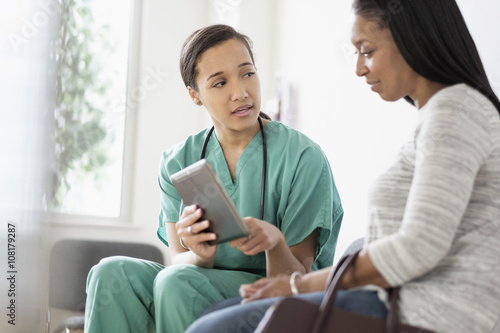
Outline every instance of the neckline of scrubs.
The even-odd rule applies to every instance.
[[[229,168],[225,159],[222,148],[214,132],[209,139],[208,148],[214,156],[214,160],[217,165],[216,169],[220,171],[217,175],[230,196],[232,195],[238,186],[239,175],[242,169],[254,154],[258,151],[263,152],[257,148],[262,147],[262,136],[260,130],[249,143],[238,159],[235,171],[235,177],[233,181],[230,174]],[[269,125],[274,125],[273,122],[268,122],[263,128],[267,134],[270,128]],[[262,161],[262,156],[259,156],[260,161]]]

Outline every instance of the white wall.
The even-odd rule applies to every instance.
[[[350,44],[350,29],[351,19],[349,2],[334,2],[326,0],[303,1],[299,0],[282,0],[281,5],[281,24],[279,28],[281,59],[280,71],[284,73],[297,91],[296,102],[298,107],[297,116],[297,128],[308,135],[323,148],[330,162],[345,211],[344,219],[338,243],[337,254],[342,253],[351,241],[364,235],[366,227],[366,196],[371,182],[386,166],[395,155],[409,132],[416,112],[406,102],[386,103],[369,90],[364,80],[357,77],[354,73],[354,60]]]
[[[194,106],[183,87],[178,68],[178,57],[183,40],[193,31],[205,25],[218,22],[235,24],[254,41],[256,60],[262,82],[263,100],[271,98],[274,92],[274,77],[277,72],[283,73],[297,92],[294,97],[297,107],[296,127],[321,145],[329,159],[344,206],[345,215],[337,253],[341,253],[351,241],[364,235],[366,224],[366,195],[371,182],[392,160],[411,129],[416,111],[405,102],[386,103],[368,89],[363,80],[354,76],[354,64],[347,55],[350,36],[350,1],[310,0],[181,0],[177,1],[144,0],[142,19],[140,56],[135,60],[139,67],[139,78],[145,79],[149,69],[159,69],[168,74],[158,87],[147,94],[137,110],[135,122],[136,134],[132,180],[133,186],[130,219],[120,226],[101,227],[79,223],[52,225],[52,241],[62,238],[112,239],[150,242],[166,249],[155,236],[159,206],[159,192],[157,184],[158,163],[163,150],[209,125],[204,109]],[[466,19],[483,55],[485,65],[496,88],[500,94],[500,66],[494,62],[500,58],[499,30],[500,22],[495,15],[500,12],[500,3],[496,0],[460,0]]]

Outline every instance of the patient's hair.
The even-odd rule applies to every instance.
[[[477,49],[458,6],[454,0],[353,0],[353,7],[355,14],[378,23],[380,28],[389,28],[396,44],[403,57],[411,68],[420,75],[432,81],[447,84],[465,83],[483,93],[495,106],[500,113],[500,101],[493,91],[487,77]],[[407,95],[406,100],[413,104],[411,98]]]

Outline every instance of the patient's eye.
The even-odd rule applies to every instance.
[[[374,50],[370,47],[365,46],[367,45],[363,45],[359,48],[359,52],[362,56],[367,57],[369,57],[373,52]]]

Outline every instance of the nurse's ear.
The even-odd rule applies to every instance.
[[[191,98],[195,104],[199,106],[203,105],[199,97],[199,95],[192,87],[188,86],[188,91]]]

